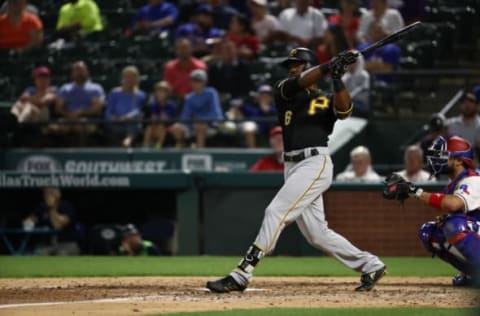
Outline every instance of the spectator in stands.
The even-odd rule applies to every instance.
[[[131,31],[136,32],[140,32],[159,33],[169,31],[171,27],[175,22],[178,16],[178,11],[175,5],[163,0],[149,0],[147,4],[138,10],[134,17]]]
[[[478,113],[479,107],[479,101],[476,97],[472,92],[466,92],[463,97],[460,106],[460,115],[448,119],[446,124],[450,135],[454,135],[462,137],[475,147],[480,147],[480,117]]]
[[[67,201],[63,199],[59,188],[45,188],[43,191],[43,201],[34,212],[29,215],[24,221],[24,226],[33,227],[46,227],[58,231],[54,238],[49,238],[48,241],[37,241],[35,249],[35,253],[39,255],[77,255],[81,252],[77,243],[78,239],[78,235],[76,227],[76,214],[73,206]]]
[[[357,59],[356,63],[348,66],[348,71],[343,75],[342,80],[350,94],[352,100],[354,104],[354,115],[363,117],[367,117],[370,111],[370,106],[369,102],[370,96],[370,75],[365,69],[365,64],[362,54]]]
[[[204,70],[198,69],[190,74],[193,91],[186,96],[180,119],[185,121],[192,120],[223,120],[223,115],[220,104],[218,94],[215,88],[207,86],[208,76]],[[209,127],[214,125],[213,123],[197,121],[192,124],[176,124],[171,128],[178,145],[183,146],[185,143],[185,138],[193,132],[195,136],[196,140],[195,144],[197,148],[201,148],[205,147],[207,134]]]
[[[358,0],[341,0],[340,5],[339,14],[331,15],[328,19],[329,24],[334,24],[340,26],[343,30],[350,47],[354,47],[356,43],[356,35],[360,24],[361,14],[359,9]]]
[[[176,41],[175,46],[176,58],[166,63],[165,65],[163,78],[171,85],[174,95],[182,97],[191,92],[192,86],[191,88],[190,76],[191,72],[197,69],[207,70],[206,64],[200,60],[192,56],[192,46],[190,40],[186,38],[181,38]]]
[[[27,12],[33,14],[37,16],[39,15],[39,11],[37,7],[35,5],[28,3],[27,3],[25,10]],[[9,11],[8,10],[9,4],[8,6],[9,1],[7,0],[0,6],[0,15],[5,14]],[[28,2],[28,0],[26,1]]]
[[[401,51],[398,45],[390,43],[365,55],[365,69],[371,73],[389,73],[397,70],[400,64]],[[385,33],[382,24],[373,21],[369,31],[368,41],[358,46],[358,50],[361,50],[367,47],[372,43],[377,41],[383,38]],[[389,81],[388,76],[384,75],[381,75],[376,78],[385,81]],[[383,0],[375,0],[379,2]]]
[[[319,63],[322,64],[327,62],[335,55],[347,49],[351,48],[345,36],[343,29],[338,25],[333,24],[329,26],[325,32],[324,42],[318,46],[316,51]]]
[[[250,71],[247,63],[243,59],[239,58],[236,45],[231,41],[227,40],[222,42],[221,51],[221,59],[209,66],[209,72],[210,84],[218,90],[222,94],[230,96],[235,98],[247,96],[253,87],[253,83],[250,77]]]
[[[64,36],[68,37],[79,33],[82,34],[86,34],[103,30],[103,25],[102,20],[98,6],[94,0],[70,0],[60,8],[59,16],[56,28],[60,36]]]
[[[449,138],[448,131],[446,125],[446,119],[444,115],[440,113],[435,113],[437,114],[432,115],[428,124],[428,133],[422,138],[420,142],[420,146],[424,154],[425,154],[432,144],[434,140],[441,136],[445,138]],[[424,157],[424,161],[426,161],[426,157]]]
[[[416,145],[411,145],[405,150],[404,157],[404,169],[395,173],[402,177],[406,180],[414,183],[421,182],[427,182],[436,181],[435,177],[432,177],[430,173],[424,170],[423,169],[423,157],[424,153],[420,146]]]
[[[169,98],[172,92],[171,86],[165,81],[160,81],[155,85],[152,99],[148,104],[147,110],[149,119],[160,121],[158,122],[151,123],[145,128],[144,137],[144,146],[149,147],[153,145],[157,148],[161,148],[163,145],[168,131],[172,123],[176,116],[176,103]]]
[[[136,227],[132,224],[127,224],[121,228],[122,241],[119,250],[120,255],[133,256],[156,256],[160,255],[160,251],[157,245],[150,241],[144,240]]]
[[[379,182],[383,179],[373,170],[371,163],[371,157],[370,152],[368,148],[364,146],[358,146],[353,149],[350,153],[350,165],[341,173],[336,176],[336,181],[349,182]]]
[[[72,64],[72,82],[65,84],[59,89],[56,102],[56,112],[61,116],[69,120],[77,120],[94,116],[98,116],[101,114],[104,104],[105,95],[102,86],[89,80],[89,70],[84,61],[78,61]]]
[[[295,45],[307,47],[309,46],[316,45],[322,40],[327,26],[327,21],[322,12],[315,8],[310,6],[310,0],[295,0],[295,4],[293,8],[284,9],[279,16],[280,29],[276,34],[275,39],[291,43]]]
[[[404,22],[402,17],[398,10],[392,8],[388,8],[387,4],[387,0],[371,0],[371,9],[362,16],[357,34],[357,39],[360,43],[373,42],[390,34],[404,26]]]
[[[194,17],[193,18],[193,23],[185,23],[177,27],[175,35],[175,39],[184,38],[188,38],[192,44],[194,56],[202,57],[211,53],[211,45],[223,37],[223,31],[213,26],[213,13],[212,8],[208,5],[200,5],[197,9]]]
[[[230,104],[231,104],[230,109],[227,114],[228,118],[232,120],[250,119],[253,121],[246,121],[238,125],[239,128],[245,136],[246,144],[247,147],[252,148],[256,147],[256,134],[264,135],[268,134],[270,126],[269,122],[262,121],[258,122],[254,121],[258,119],[276,118],[276,109],[273,100],[272,86],[268,85],[261,85],[257,90],[254,104],[244,104],[238,99],[233,99]]]
[[[8,9],[6,14],[0,14],[0,50],[5,49],[12,49],[20,51],[26,51],[33,48],[39,47],[43,41],[43,25],[41,20],[36,15],[26,11],[27,1],[25,0],[8,0]]]
[[[141,124],[137,123],[127,123],[128,121],[141,119],[143,113],[142,109],[146,100],[146,95],[143,91],[139,89],[140,75],[138,68],[134,66],[127,66],[122,71],[121,85],[111,90],[107,98],[105,114],[105,119],[110,122],[114,122],[108,128],[114,138],[112,142],[116,145],[121,144],[126,147],[130,147],[135,139],[141,131]]]
[[[249,2],[252,15],[251,20],[252,26],[260,42],[265,44],[270,42],[273,34],[279,30],[280,26],[278,19],[273,15],[267,13],[267,0],[251,0]]]
[[[50,85],[50,72],[49,68],[41,66],[34,69],[33,74],[34,82],[34,86],[26,88],[21,96],[13,106],[10,112],[15,115],[19,123],[30,122],[45,122],[49,120],[50,116],[50,107],[54,105],[55,101],[55,88]]]
[[[248,61],[254,60],[257,56],[259,48],[259,42],[257,37],[254,31],[251,26],[250,21],[248,17],[244,15],[236,15],[232,17],[228,33],[226,34],[226,38],[234,43],[237,47],[238,56],[243,59]]]
[[[219,29],[226,30],[228,29],[231,22],[232,17],[240,13],[236,9],[229,5],[225,4],[225,0],[207,0],[212,9],[212,14],[215,27]]]
[[[283,141],[282,128],[279,126],[273,128],[270,132],[270,139],[269,137],[270,147],[274,150],[274,154],[263,157],[256,162],[250,169],[251,172],[277,171],[281,172],[284,170],[283,151]]]

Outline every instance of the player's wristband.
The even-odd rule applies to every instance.
[[[350,105],[350,107],[345,111],[340,111],[337,109],[336,108],[336,112],[338,115],[347,116],[351,114],[354,108],[354,106],[353,101]]]
[[[423,193],[425,191],[421,188],[417,188],[414,193],[414,197],[417,199],[419,199]]]
[[[340,79],[333,79],[333,86],[334,92],[339,92],[345,89],[345,86],[342,80]]]
[[[322,73],[322,74],[326,74],[330,71],[330,67],[329,63],[325,63],[323,64],[322,64],[318,66]]]
[[[441,210],[441,208],[442,202],[445,197],[445,194],[439,193],[432,193],[430,196],[428,203],[429,205],[433,207]]]

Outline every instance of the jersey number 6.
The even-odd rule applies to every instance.
[[[323,109],[321,110],[328,108],[329,104],[329,100],[328,98],[324,96],[320,96],[310,101],[310,106],[308,112],[309,115],[315,115],[317,109]]]
[[[287,126],[291,123],[292,113],[293,115],[292,111],[286,111],[284,115],[284,125]]]

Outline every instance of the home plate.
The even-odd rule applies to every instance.
[[[248,288],[243,291],[244,292],[256,292],[267,291],[267,289],[255,288]],[[195,288],[194,290],[205,292],[213,292],[207,288]],[[233,291],[231,292],[235,292],[237,291]]]

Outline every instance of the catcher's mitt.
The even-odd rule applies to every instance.
[[[383,193],[383,198],[390,200],[397,200],[402,201],[406,200],[415,189],[412,183],[407,181],[403,178],[397,174],[393,173],[386,177],[384,182],[385,186]]]

